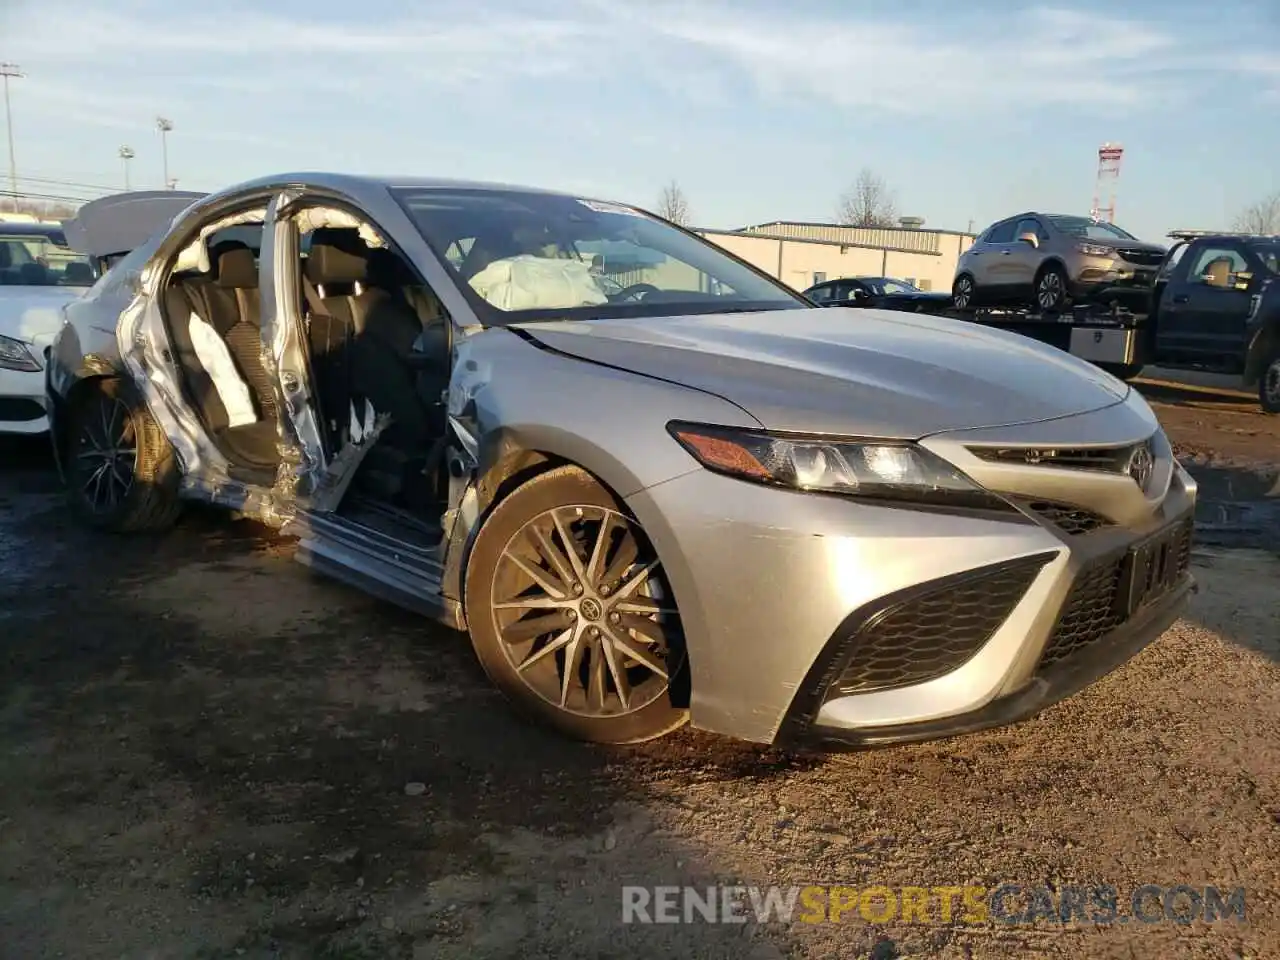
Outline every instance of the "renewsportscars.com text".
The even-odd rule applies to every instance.
[[[821,885],[799,886],[712,886],[700,888],[674,886],[622,887],[622,922],[627,923],[838,923],[842,922],[948,924],[1033,924],[1038,922],[1096,924],[1131,923],[1245,921],[1245,888],[1223,889],[1207,886],[1145,884],[1124,892],[1109,884],[1045,886],[1008,883],[997,886],[865,886]]]

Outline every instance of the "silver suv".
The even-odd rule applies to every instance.
[[[1076,301],[1146,305],[1166,248],[1142,242],[1115,225],[1076,215],[1044,214],[1028,212],[992,224],[960,258],[952,289],[953,307],[965,311],[979,306],[1026,305],[1044,312],[1058,312]]]

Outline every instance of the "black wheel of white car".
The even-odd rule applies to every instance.
[[[1042,312],[1058,312],[1068,305],[1068,280],[1063,269],[1053,263],[1043,268],[1035,282],[1035,304]]]
[[[638,523],[612,494],[587,473],[575,467],[561,467],[530,480],[507,497],[490,514],[477,537],[466,571],[466,613],[474,649],[489,678],[521,709],[569,736],[587,741],[614,744],[642,742],[676,730],[687,721],[687,711],[671,705],[670,683],[683,667],[684,647],[679,615],[655,550]]]
[[[975,290],[973,278],[965,273],[955,278],[952,291],[952,307],[959,311],[966,311],[973,308],[974,302],[974,294]]]
[[[1262,373],[1259,382],[1259,400],[1262,410],[1269,414],[1280,414],[1280,348],[1276,348]]]
[[[162,529],[174,523],[181,509],[177,494],[178,474],[171,445],[132,388],[121,380],[107,379],[95,383],[76,399],[69,415],[66,467],[68,491],[73,509],[85,521],[96,527],[122,532]]]

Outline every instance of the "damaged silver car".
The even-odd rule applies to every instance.
[[[835,748],[928,739],[1021,720],[1115,668],[1169,627],[1187,601],[1194,488],[1146,403],[1125,384],[1076,358],[1023,338],[946,319],[869,310],[823,309],[698,236],[631,206],[536,190],[454,182],[295,174],[259,180],[199,199],[121,260],[68,315],[47,364],[52,434],[73,507],[87,522],[113,531],[152,530],[174,522],[184,501],[206,501],[261,520],[297,538],[300,561],[467,632],[489,677],[517,705],[570,736],[611,744],[652,739],[686,723],[752,741]]]

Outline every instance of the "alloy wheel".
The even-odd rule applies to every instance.
[[[672,651],[679,649],[679,618],[654,551],[636,522],[615,510],[595,505],[567,505],[543,511],[522,525],[504,546],[492,583],[491,606],[502,651],[525,686],[539,697],[559,709],[588,718],[615,718],[639,711],[665,694],[677,665]]]
[[[1041,278],[1037,288],[1037,300],[1041,310],[1049,310],[1058,308],[1064,300],[1064,287],[1061,275],[1057,271],[1050,269]]]
[[[130,494],[136,474],[138,451],[133,419],[125,403],[117,397],[102,397],[97,405],[97,412],[89,411],[82,423],[76,451],[76,477],[83,501],[96,513],[103,514],[116,510]]]
[[[960,310],[967,309],[971,302],[973,291],[973,285],[971,280],[967,277],[961,277],[956,281],[953,293],[953,304],[955,308]]]

